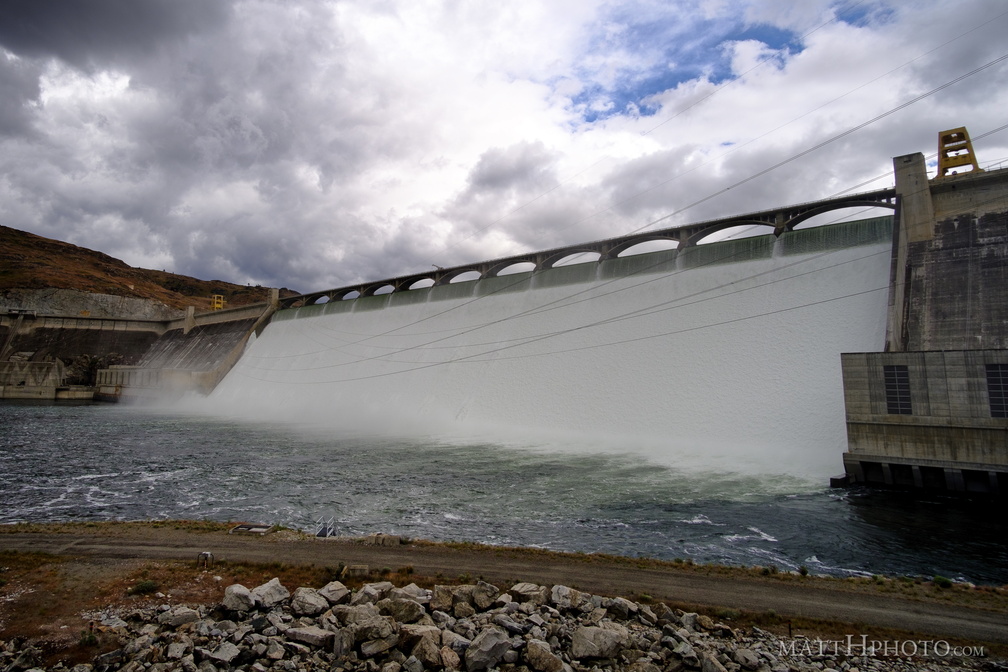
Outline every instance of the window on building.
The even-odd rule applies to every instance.
[[[1008,418],[1008,364],[986,364],[988,393],[990,406],[991,417],[998,418]]]
[[[904,365],[886,365],[883,367],[885,380],[887,410],[888,414],[900,414],[911,415],[912,411],[908,367]]]

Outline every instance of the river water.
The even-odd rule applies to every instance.
[[[65,405],[8,402],[0,405],[0,522],[195,519],[273,523],[311,531],[317,517],[334,517],[338,534],[351,535],[384,532],[440,540],[455,540],[738,565],[767,565],[833,575],[940,575],[983,583],[1008,583],[1008,519],[991,505],[943,499],[916,500],[894,493],[827,489],[820,479],[678,469],[630,452],[587,451],[549,444],[380,439],[312,430],[307,422],[299,426],[217,417],[182,407],[149,408],[99,404]]]

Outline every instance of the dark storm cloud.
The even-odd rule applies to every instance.
[[[5,0],[0,5],[0,44],[13,53],[30,58],[54,56],[76,67],[87,69],[108,61],[124,61],[134,57],[148,55],[164,42],[176,40],[194,33],[214,30],[225,21],[230,11],[230,3],[198,0],[21,0]]]
[[[40,70],[39,64],[21,59],[9,59],[0,54],[0,136],[15,136],[30,133],[31,115],[29,109],[30,104],[37,101],[40,94],[39,78]]]

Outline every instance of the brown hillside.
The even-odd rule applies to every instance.
[[[268,288],[244,286],[217,280],[207,281],[162,271],[134,268],[108,255],[67,243],[42,237],[0,225],[0,289],[33,289],[56,288],[155,300],[175,308],[195,305],[198,311],[211,308],[211,295],[224,295],[227,307],[265,301],[268,297]],[[291,290],[280,289],[282,297],[297,294]]]

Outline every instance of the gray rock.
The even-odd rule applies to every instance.
[[[296,641],[304,643],[317,648],[331,649],[335,639],[335,633],[315,626],[308,626],[306,627],[291,627],[286,633],[287,637]]]
[[[495,586],[481,580],[476,585],[473,589],[471,595],[471,602],[476,609],[480,611],[484,611],[490,608],[494,603],[500,594],[500,590]]]
[[[751,670],[756,670],[760,664],[760,657],[755,651],[745,648],[739,648],[734,651],[734,661],[746,669]]]
[[[266,658],[275,661],[283,659],[286,653],[285,649],[283,647],[279,642],[274,640],[267,645]]]
[[[379,616],[381,611],[373,604],[369,603],[351,606],[347,605],[340,605],[333,607],[332,611],[338,620],[345,625],[349,625],[359,623],[370,620]]]
[[[185,656],[188,651],[188,648],[186,644],[182,642],[173,642],[168,645],[166,654],[169,659],[180,660]]]
[[[424,666],[420,660],[414,656],[411,656],[402,663],[401,668],[404,672],[423,672]]]
[[[608,658],[614,657],[620,648],[625,644],[627,637],[625,629],[622,633],[614,629],[594,626],[581,626],[574,631],[571,642],[570,655],[577,659]]]
[[[528,628],[518,623],[508,615],[503,613],[498,613],[493,615],[492,620],[493,623],[502,627],[508,632],[513,635],[522,635],[526,633]]]
[[[191,608],[184,606],[180,606],[166,612],[161,613],[158,617],[158,622],[169,627],[176,628],[182,625],[199,620],[199,612]]]
[[[349,600],[351,592],[345,585],[338,581],[332,581],[322,588],[318,590],[318,594],[324,598],[332,605],[341,604]]]
[[[249,611],[255,608],[255,600],[250,590],[241,584],[232,584],[225,589],[222,605],[224,608],[230,611],[240,612]]]
[[[720,663],[714,655],[710,653],[704,653],[701,659],[701,672],[727,672],[727,671],[724,665]]]
[[[495,627],[489,627],[479,632],[465,652],[466,669],[470,672],[475,672],[496,666],[503,656],[505,652],[511,649],[511,642],[505,632]]]
[[[413,659],[418,661],[422,664],[421,667],[432,668],[438,668],[442,666],[442,659],[440,651],[440,635],[434,635],[424,636],[415,644],[410,652]]]
[[[391,616],[397,621],[401,623],[414,623],[427,613],[425,609],[420,603],[415,601],[406,599],[386,598],[377,602],[375,605],[383,615]]]
[[[228,664],[240,653],[240,649],[237,646],[230,642],[224,641],[215,650],[210,653],[210,659],[223,663]]]
[[[295,590],[290,602],[291,610],[296,615],[305,615],[312,616],[317,615],[328,609],[330,605],[327,599],[320,595],[316,590],[306,587],[300,587]]]
[[[550,599],[550,590],[543,586],[527,582],[521,582],[516,584],[508,591],[517,602],[521,603],[530,602],[534,604],[544,604]]]
[[[442,646],[440,652],[442,663],[445,669],[452,670],[458,670],[461,665],[461,659],[456,651],[447,646]]]
[[[680,657],[687,666],[696,668],[700,666],[699,658],[692,646],[688,642],[683,641],[672,651]]]
[[[433,611],[449,612],[453,609],[454,601],[454,591],[452,586],[439,585],[435,585],[428,607]]]
[[[463,655],[467,649],[471,644],[471,640],[451,630],[444,630],[442,633],[442,644]]]
[[[637,615],[638,608],[635,603],[620,597],[612,599],[607,606],[607,610],[610,615],[621,620],[626,620]]]
[[[554,654],[550,646],[547,642],[533,639],[527,643],[525,651],[525,658],[528,665],[539,672],[561,672],[563,669],[563,660],[558,656]]]
[[[290,593],[280,582],[278,578],[274,577],[270,581],[251,590],[251,593],[256,602],[265,608],[269,609],[281,603],[290,597]]]
[[[366,584],[353,594],[350,601],[351,605],[357,605],[365,603],[375,603],[385,598],[390,590],[394,587],[392,583],[387,581],[371,583]]]
[[[399,640],[397,624],[393,620],[386,617],[376,617],[369,620],[359,623],[354,626],[355,639],[360,645],[361,654],[365,657],[370,658],[395,646]]]
[[[421,588],[414,583],[412,583],[402,588],[392,588],[386,597],[394,599],[408,599],[416,602],[420,604],[426,605],[430,603],[432,596],[431,591]]]
[[[561,585],[554,585],[551,591],[550,603],[559,609],[578,609],[583,601],[583,597],[580,591]]]
[[[422,638],[433,638],[441,645],[441,629],[435,625],[402,624],[399,629],[401,641],[406,647],[414,647]]]

